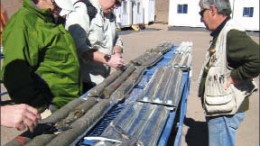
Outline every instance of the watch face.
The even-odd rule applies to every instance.
[[[107,62],[111,59],[111,55],[106,54],[104,57],[105,61]]]

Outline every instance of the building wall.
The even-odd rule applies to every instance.
[[[169,18],[168,25],[171,26],[176,26],[197,27],[205,27],[205,26],[200,20],[200,16],[198,13],[200,10],[198,3],[199,3],[199,0],[170,0]],[[241,24],[247,31],[259,31],[259,0],[230,0],[231,6],[233,13],[231,16],[234,20]],[[188,10],[187,14],[181,14],[177,12],[177,9],[178,5],[184,5],[182,4],[187,4],[188,6]],[[243,16],[243,14],[244,8],[252,8],[254,9],[252,17],[247,17]]]
[[[203,23],[200,20],[200,16],[198,13],[200,10],[198,3],[199,3],[199,0],[170,0],[169,18],[168,25],[171,26],[178,26],[195,27],[205,27]],[[177,12],[178,8],[178,5],[187,5],[187,13],[179,13]]]
[[[156,16],[155,12],[155,8],[156,10],[155,5],[155,0],[142,0],[142,3],[144,11],[144,24],[149,24],[155,21],[155,14]]]
[[[234,0],[233,11],[233,16],[232,14],[233,19],[242,25],[246,30],[251,31],[259,31],[259,0],[246,0],[248,1],[242,0]],[[253,13],[252,17],[248,17],[244,16],[243,15],[244,8],[253,8]]]
[[[114,10],[116,16],[116,20],[118,24],[119,27],[128,27],[132,25],[133,21],[132,5],[133,4],[131,0],[126,0],[123,2],[122,3],[121,7],[118,8]]]
[[[20,7],[22,6],[22,0],[1,0],[1,5],[6,12],[8,17],[12,16],[19,8]]]
[[[169,0],[156,0],[155,3],[155,9],[156,7],[155,14],[155,22],[166,23],[168,23],[169,9]]]
[[[155,0],[155,19],[154,21],[157,22],[168,23],[169,26],[176,26],[199,27],[205,27],[203,23],[200,22],[200,16],[198,15],[199,9],[199,8],[198,4],[199,0]],[[253,31],[259,31],[259,0],[230,0],[232,6],[233,12],[232,16],[234,20],[238,21],[242,26],[244,26],[246,30]],[[1,0],[1,4],[6,12],[8,17],[9,17],[15,13],[19,8],[22,4],[22,0]],[[177,14],[177,5],[179,4],[188,4],[188,13],[186,14]],[[254,9],[254,13],[253,17],[243,17],[243,11],[244,7],[253,7]],[[146,23],[149,22],[153,21],[151,18],[150,20],[146,20]],[[140,0],[146,3],[149,0]],[[148,12],[146,12],[146,16],[143,16],[147,19]]]

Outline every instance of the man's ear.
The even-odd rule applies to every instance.
[[[212,16],[216,15],[217,13],[218,15],[218,11],[216,7],[212,5],[211,4],[210,9]]]

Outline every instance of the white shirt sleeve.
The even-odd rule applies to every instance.
[[[118,35],[117,33],[116,40],[116,45],[121,47],[121,51],[123,52],[124,47],[122,39],[118,36]]]
[[[65,28],[69,31],[73,38],[77,49],[78,55],[80,57],[81,57],[83,52],[87,51],[90,47],[90,44],[87,43],[87,37],[88,39],[90,25],[89,18],[87,11],[87,8],[85,4],[81,2],[77,2],[74,6],[75,7],[75,11],[69,13],[66,18]]]

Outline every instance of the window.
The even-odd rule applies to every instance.
[[[243,16],[246,17],[253,17],[254,8],[252,7],[244,7],[243,12]]]
[[[177,9],[177,13],[182,14],[180,13],[184,14],[187,14],[188,10],[188,5],[186,4],[179,4]]]

